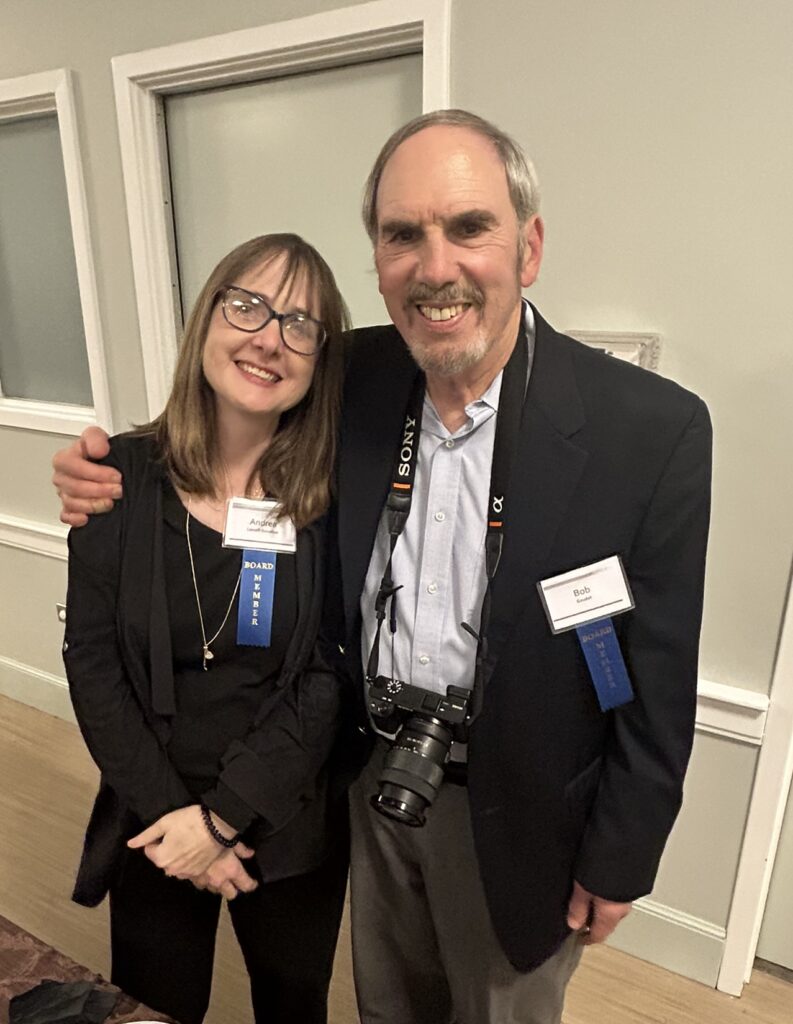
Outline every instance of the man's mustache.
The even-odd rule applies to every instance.
[[[439,288],[433,288],[424,284],[416,284],[409,287],[406,296],[406,305],[414,305],[425,303],[442,303],[446,305],[451,305],[463,303],[477,307],[481,307],[484,303],[484,294],[477,288],[470,285],[445,285]]]

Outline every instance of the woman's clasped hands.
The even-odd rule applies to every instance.
[[[218,893],[228,899],[233,899],[240,892],[251,892],[259,885],[246,871],[241,861],[254,855],[254,851],[240,842],[230,849],[223,848],[212,836],[203,821],[201,807],[195,804],[167,813],[127,842],[129,849],[142,849],[148,859],[168,876],[191,881],[199,889]],[[225,836],[230,839],[236,831],[213,813],[213,824]]]

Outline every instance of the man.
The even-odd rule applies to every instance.
[[[338,579],[345,622],[336,627],[348,670],[364,696],[364,669],[443,695],[449,683],[471,691],[475,716],[421,829],[382,817],[371,805],[391,739],[378,735],[365,770],[351,790],[353,945],[360,1011],[363,1022],[559,1024],[565,987],[585,943],[602,941],[653,883],[661,852],[679,807],[694,725],[697,656],[709,501],[710,427],[704,403],[675,384],[602,355],[556,333],[520,295],[539,274],[544,240],[533,174],[515,143],[485,121],[460,111],[425,115],[402,128],[385,144],[368,182],[364,212],[383,296],[394,326],[355,331],[346,383],[338,485]],[[570,570],[586,570],[618,555],[635,606],[613,620],[608,675],[588,667],[585,632],[557,631],[537,585]],[[414,413],[421,414],[410,511],[399,537],[391,537],[386,498],[395,488]],[[603,698],[621,653],[626,667],[617,699]],[[500,530],[500,558],[486,562],[486,549]],[[375,607],[382,586],[385,625],[378,631]]]

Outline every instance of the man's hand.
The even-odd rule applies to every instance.
[[[218,857],[203,874],[192,879],[192,883],[196,888],[220,894],[228,900],[235,898],[238,894],[252,892],[258,887],[258,883],[246,872],[236,853],[236,849],[227,850]]]
[[[199,805],[192,805],[166,814],[136,836],[129,840],[127,844],[130,849],[143,848],[146,856],[169,876],[184,879],[202,875],[225,850],[210,834],[204,823]],[[231,838],[236,832],[218,817],[213,815],[214,824],[225,837]],[[240,857],[252,856],[254,852],[239,843],[235,849]]]
[[[97,465],[89,460],[103,458],[109,453],[108,434],[96,425],[85,428],[79,439],[55,454],[52,461],[54,470],[53,483],[62,500],[61,521],[72,526],[84,526],[88,521],[89,514],[111,511],[114,500],[121,497],[121,474],[113,467]]]
[[[567,923],[570,928],[581,933],[581,940],[585,945],[603,942],[620,922],[631,910],[633,904],[609,901],[593,894],[584,889],[578,882],[574,881],[573,891],[569,905]]]

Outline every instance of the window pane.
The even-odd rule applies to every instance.
[[[0,335],[0,385],[4,396],[92,406],[92,399],[57,119],[55,114],[0,124],[0,309],[2,316]]]

